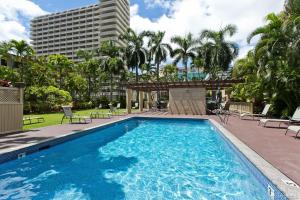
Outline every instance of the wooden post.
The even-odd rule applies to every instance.
[[[146,107],[149,111],[150,108],[151,100],[151,92],[147,92],[147,102]]]
[[[131,114],[131,107],[132,93],[132,89],[126,89],[126,109],[128,114]]]
[[[143,102],[144,92],[140,91],[139,94],[139,111],[142,112],[143,110]]]

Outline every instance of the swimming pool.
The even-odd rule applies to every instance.
[[[113,124],[104,128],[96,129],[92,133],[36,153],[0,165],[0,199],[142,199],[237,199],[242,200],[269,199],[267,191],[234,149],[209,121],[205,120],[173,119],[156,119],[134,118],[126,121]]]

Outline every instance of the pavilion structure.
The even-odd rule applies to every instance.
[[[139,111],[142,112],[144,108],[149,109],[153,103],[151,100],[151,93],[157,91],[165,91],[169,92],[169,97],[168,110],[169,114],[179,114],[198,115],[202,115],[206,114],[206,90],[222,90],[233,86],[233,84],[245,82],[242,80],[204,80],[202,81],[175,82],[150,82],[128,83],[125,84],[126,90],[126,108],[129,115],[131,112],[131,103],[133,95],[133,91],[138,91],[139,95]],[[144,97],[146,96],[147,102],[144,106]]]

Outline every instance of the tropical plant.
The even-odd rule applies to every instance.
[[[99,70],[100,68],[98,60],[96,59],[93,51],[80,50],[77,52],[77,56],[82,59],[84,60],[78,64],[80,71],[82,71],[82,74],[86,79],[88,83],[88,99],[90,102],[91,98],[91,94],[93,93],[96,93],[96,86],[99,79]]]
[[[139,70],[143,64],[145,64],[147,57],[147,51],[145,47],[144,46],[144,39],[147,35],[148,33],[147,32],[137,33],[130,28],[124,33],[124,34],[120,36],[120,39],[125,42],[127,47],[126,48],[124,54],[125,59],[126,57],[126,65],[131,69],[135,70],[136,80],[137,83],[139,79]]]
[[[107,41],[102,43],[99,49],[101,60],[100,60],[103,70],[109,74],[110,86],[110,101],[112,102],[113,82],[114,76],[119,76],[124,69],[124,63],[122,59],[121,50],[121,48],[117,46],[116,45],[113,41]]]
[[[151,60],[153,56],[154,62],[154,63],[156,66],[156,71],[157,81],[159,81],[159,77],[160,65],[162,62],[166,62],[168,55],[172,52],[172,48],[171,47],[168,43],[164,43],[163,41],[165,34],[165,32],[158,31],[157,33],[153,32],[149,32],[148,35],[150,38],[148,45],[150,49],[149,50],[151,56],[150,59]]]
[[[71,69],[72,64],[73,64],[66,56],[62,55],[50,55],[48,58],[48,62],[49,64],[53,69],[58,71],[58,85],[61,90],[63,87],[63,78],[67,76]]]
[[[175,44],[177,46],[172,52],[172,56],[174,59],[173,63],[176,65],[181,61],[182,61],[182,63],[185,68],[185,78],[187,82],[188,80],[188,62],[195,58],[196,56],[197,44],[197,40],[194,39],[191,33],[190,33],[184,37],[178,36],[171,38],[171,42]]]
[[[34,54],[33,48],[24,40],[19,41],[15,40],[12,40],[9,42],[11,47],[10,51],[16,58],[16,60],[19,65],[21,80],[22,82],[24,79],[24,77],[25,67],[28,61],[32,59],[32,57]]]
[[[43,113],[53,111],[59,111],[62,105],[65,105],[71,103],[72,99],[70,94],[67,91],[61,90],[53,86],[46,87],[46,86],[41,87],[35,86],[30,87],[26,88],[25,99],[25,103],[24,105],[26,114],[27,113],[32,112],[36,112]]]
[[[237,57],[239,50],[238,46],[235,42],[227,41],[226,37],[230,36],[230,37],[234,35],[237,31],[236,26],[232,25],[228,25],[218,31],[208,30],[203,30],[200,35],[200,39],[202,43],[200,50],[200,54],[202,59],[204,59],[204,69],[210,73],[213,78],[217,78],[217,74],[221,71],[228,71],[229,67],[233,60]]]
[[[172,64],[167,64],[169,65],[165,65],[163,69],[162,68],[163,78],[164,80],[169,82],[172,81],[177,81],[178,79],[178,70],[176,66]]]

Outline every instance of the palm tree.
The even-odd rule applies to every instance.
[[[34,52],[34,51],[30,45],[24,40],[19,41],[15,40],[12,40],[9,42],[11,46],[11,51],[16,57],[17,61],[20,65],[20,69],[21,81],[23,81],[24,77],[24,68],[25,62],[29,60],[33,56]]]
[[[122,61],[122,56],[121,54],[122,50],[120,47],[116,46],[114,42],[112,41],[106,41],[101,44],[99,51],[101,57],[100,61],[104,71],[105,71],[109,74],[110,84],[110,101],[112,102],[113,81],[114,75],[120,75],[121,72],[125,70],[123,59]]]
[[[148,46],[150,47],[150,60],[152,60],[151,56],[152,57],[153,55],[155,66],[156,64],[156,71],[157,81],[159,81],[159,75],[160,65],[161,63],[166,61],[167,59],[168,54],[172,52],[172,48],[171,47],[168,43],[164,43],[163,41],[165,34],[165,32],[158,31],[157,33],[153,32],[149,32],[150,39],[149,42]]]
[[[2,59],[6,60],[7,63],[10,58],[11,60],[11,57],[10,53],[12,46],[11,48],[11,43],[3,41],[4,42],[0,42],[0,58],[2,58]]]
[[[176,36],[172,38],[171,37],[171,42],[177,45],[177,48],[174,49],[172,53],[172,57],[174,58],[174,62],[172,62],[176,65],[181,61],[185,68],[185,77],[187,82],[188,80],[188,63],[190,59],[194,59],[196,56],[196,49],[197,42],[193,37],[191,33],[190,33],[184,37]]]
[[[125,53],[126,63],[131,69],[135,69],[136,78],[136,82],[138,82],[138,74],[139,70],[141,67],[146,61],[146,51],[147,51],[144,46],[144,37],[147,35],[145,31],[139,34],[135,33],[130,27],[124,34],[120,36],[121,40],[125,41],[125,42],[127,46],[125,50]]]
[[[239,51],[238,44],[234,42],[228,41],[226,39],[227,36],[233,36],[237,31],[236,26],[232,25],[228,25],[218,31],[207,30],[203,30],[200,35],[200,39],[203,43],[201,49],[204,60],[206,69],[208,68],[214,78],[216,78],[217,73],[220,71],[227,71],[233,59],[237,57]]]

